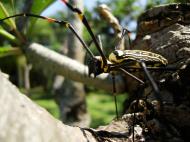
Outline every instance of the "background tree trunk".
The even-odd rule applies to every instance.
[[[76,126],[80,126],[85,127],[89,126],[90,122],[90,117],[87,111],[86,104],[84,86],[82,83],[76,82],[66,78],[66,79],[63,80],[63,84],[62,84],[59,89],[58,87],[55,92],[56,94],[56,101],[58,105],[59,106],[61,119],[64,123]],[[81,44],[74,34],[70,32],[68,35],[67,40],[67,52],[68,50],[67,56],[78,61],[81,63],[85,62],[84,61],[84,57],[85,53]],[[83,29],[83,25],[79,18],[71,12],[67,12],[69,13],[68,15],[69,19],[74,26],[77,31],[77,32],[82,38]],[[77,5],[82,11],[83,9],[83,0],[73,0],[71,1],[72,5]]]

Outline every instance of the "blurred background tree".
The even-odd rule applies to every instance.
[[[16,22],[19,29],[15,28],[15,24],[13,19],[7,21],[0,26],[0,67],[2,71],[8,73],[12,82],[17,85],[39,104],[42,105],[57,117],[59,117],[58,112],[60,112],[64,109],[61,105],[60,100],[69,101],[64,99],[64,96],[58,99],[59,108],[56,105],[53,100],[55,97],[55,90],[53,91],[54,84],[55,74],[48,72],[44,72],[34,67],[30,67],[34,65],[28,65],[25,57],[19,48],[25,48],[26,44],[22,45],[22,38],[27,39],[27,42],[37,42],[42,44],[51,49],[64,54],[68,51],[69,44],[67,44],[68,36],[70,36],[67,31],[58,25],[49,23],[45,21],[34,18],[23,18],[16,18]],[[84,6],[84,11],[95,34],[96,35],[101,35],[104,50],[108,55],[113,50],[118,41],[116,39],[112,28],[102,19],[98,15],[96,7],[101,4],[104,3],[108,5],[112,12],[117,18],[123,27],[128,28],[132,33],[132,39],[136,38],[135,37],[136,22],[139,15],[146,9],[159,4],[175,2],[189,2],[188,0],[184,1],[174,0],[161,0],[157,1],[143,0],[129,0],[125,1],[111,0],[95,0],[89,2],[92,3]],[[2,0],[0,3],[0,18],[6,17],[14,14],[23,12],[47,15],[57,19],[66,19],[74,22],[75,18],[69,19],[66,13],[73,13],[65,8],[60,11],[53,6],[58,1],[50,0],[37,1],[29,0],[16,0],[18,1],[10,0]],[[92,126],[95,127],[99,125],[102,125],[111,120],[115,116],[113,100],[107,93],[100,90],[95,90],[93,87],[85,86],[87,92],[92,95],[87,95],[87,100],[88,108],[92,117]],[[75,21],[78,26],[76,26],[88,44],[92,41],[86,30],[82,30],[82,26],[79,21]],[[78,55],[82,48],[78,46],[80,51],[71,51],[75,54],[67,54],[74,59]],[[127,98],[127,95],[123,95],[119,100],[120,108],[121,108],[123,100]],[[83,89],[82,90],[82,102],[84,103],[83,108],[86,111],[85,99]],[[96,49],[92,43],[90,48],[97,54]],[[84,0],[84,4],[90,3]],[[81,90],[84,86],[79,85]],[[59,1],[59,5],[64,5]],[[68,85],[64,85],[69,89]],[[74,95],[72,99],[76,99]],[[53,12],[51,7],[54,7]],[[80,60],[82,62],[82,57]],[[90,91],[94,93],[89,93]],[[63,116],[61,115],[64,121]]]

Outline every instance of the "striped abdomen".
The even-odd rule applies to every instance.
[[[148,65],[159,66],[163,65],[167,65],[168,63],[167,59],[166,59],[162,56],[158,54],[147,51],[139,50],[126,50],[122,51],[120,50],[116,50],[112,52],[109,56],[109,61],[113,63],[131,62],[135,61],[136,62],[142,61],[146,63]]]

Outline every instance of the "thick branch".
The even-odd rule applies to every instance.
[[[3,142],[51,142],[49,141],[58,142],[75,142],[79,140],[82,142],[86,142],[88,138],[88,140],[94,142],[94,138],[87,132],[82,131],[81,128],[76,127],[72,127],[65,125],[61,122],[55,119],[44,109],[35,104],[28,98],[24,95],[20,93],[16,87],[8,81],[7,77],[1,72],[0,73],[0,114],[1,114],[0,121],[0,141]]]
[[[75,81],[81,82],[88,85],[91,85],[97,88],[105,90],[109,92],[113,91],[112,90],[112,81],[110,77],[106,74],[103,74],[99,76],[96,78],[88,77],[88,68],[82,64],[76,61],[65,56],[59,54],[44,47],[43,46],[36,43],[33,43],[26,48],[26,54],[30,62],[31,62],[35,65],[36,65],[41,69],[47,70],[53,72],[57,74],[63,75],[65,77]],[[124,92],[125,90],[125,84],[123,80],[122,80],[120,76],[118,76],[116,82],[117,80],[117,92]]]

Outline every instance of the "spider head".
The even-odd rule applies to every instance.
[[[95,56],[94,58],[90,58],[88,62],[89,73],[89,77],[92,73],[94,76],[95,77],[100,74],[104,72],[103,68],[102,67],[103,62],[101,57],[99,56]]]

